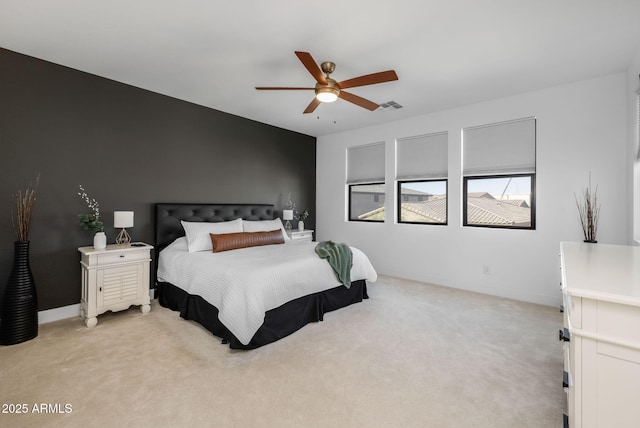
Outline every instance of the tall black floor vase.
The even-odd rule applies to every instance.
[[[13,345],[27,341],[36,337],[38,333],[38,310],[36,289],[29,263],[29,241],[16,241],[13,267],[4,294],[0,324],[0,345]]]

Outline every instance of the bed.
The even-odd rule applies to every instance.
[[[374,282],[377,276],[366,255],[352,246],[353,260],[352,277],[348,287],[339,283],[326,260],[322,260],[314,253],[315,243],[295,243],[288,241],[281,245],[265,245],[215,253],[202,247],[189,251],[193,240],[193,226],[201,229],[235,227],[239,221],[246,228],[280,224],[272,204],[205,204],[159,203],[155,205],[155,218],[156,284],[159,302],[163,306],[179,312],[181,317],[199,323],[233,349],[253,349],[276,341],[295,332],[311,322],[322,321],[324,314],[368,299],[367,281]],[[185,226],[188,230],[190,241],[185,236]]]

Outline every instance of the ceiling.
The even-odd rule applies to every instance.
[[[0,0],[0,47],[250,119],[314,136],[320,136],[626,70],[635,52],[640,48],[640,0],[549,0],[527,1],[503,0],[400,0],[377,2],[369,0],[326,0],[314,3],[297,0],[247,0],[240,1],[174,0]],[[254,86],[295,86],[312,87],[315,82],[293,52],[309,51],[317,62],[332,61],[338,66],[332,76],[337,81],[394,68],[400,80],[348,90],[379,104],[394,100],[402,109],[381,109],[371,112],[343,100],[319,106],[313,114],[302,113],[313,97],[313,91],[256,91]]]

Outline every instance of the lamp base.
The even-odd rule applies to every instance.
[[[123,228],[118,235],[116,239],[116,244],[119,245],[129,245],[131,241],[131,238],[127,231]]]

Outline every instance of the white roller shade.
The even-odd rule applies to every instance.
[[[463,173],[467,176],[472,175],[530,173],[535,173],[535,159],[536,125],[535,118],[528,118],[512,121],[463,129]]]
[[[432,134],[400,139],[396,140],[396,152],[397,156],[396,173],[396,177],[401,180],[412,179],[446,178],[448,174],[448,132]]]
[[[381,142],[368,145],[352,147],[347,148],[347,184],[381,182],[385,182],[385,143]]]

